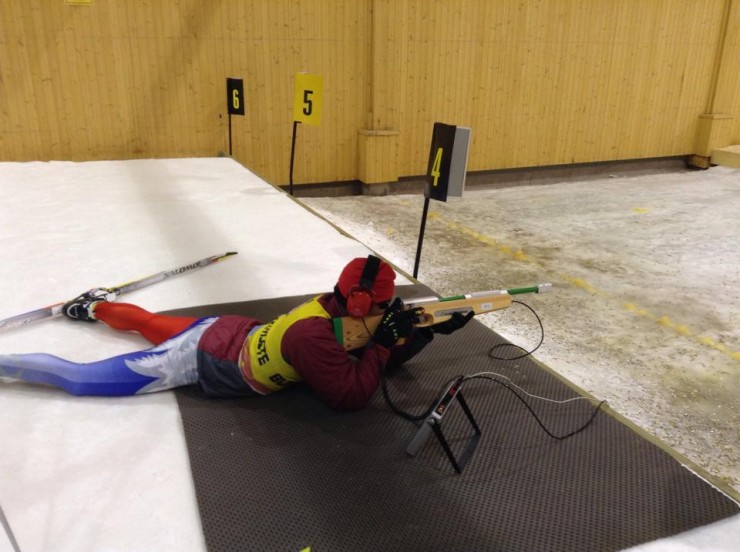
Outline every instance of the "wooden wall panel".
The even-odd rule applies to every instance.
[[[71,160],[214,155],[228,148],[225,84],[226,77],[244,78],[247,107],[246,117],[232,117],[234,156],[274,182],[287,182],[292,128],[292,99],[294,75],[301,70],[325,76],[325,109],[322,127],[299,129],[295,172],[296,182],[355,179],[357,160],[357,133],[364,123],[368,50],[368,2],[276,0],[251,2],[180,0],[140,0],[136,2],[97,2],[87,6],[70,6],[62,0],[7,0],[0,5],[0,160],[67,159]]]
[[[403,174],[424,172],[427,136],[435,119],[474,128],[469,169],[477,170],[691,154],[699,115],[705,110],[724,1],[666,0],[652,2],[599,0],[524,0],[517,2],[409,2],[407,77],[414,84],[408,102],[423,109],[404,109],[405,119],[401,136],[401,159],[416,160],[416,167],[404,167]],[[475,59],[474,71],[469,70],[470,59]]]
[[[23,160],[209,156],[228,149],[225,78],[240,77],[245,82],[246,116],[232,118],[234,157],[274,183],[287,184],[291,143],[293,82],[296,72],[305,71],[324,76],[324,113],[321,127],[298,126],[294,183],[353,180],[362,174],[416,176],[425,172],[433,122],[441,121],[473,128],[469,170],[485,170],[692,154],[699,131],[700,116],[718,109],[727,115],[724,124],[740,142],[740,13],[737,0],[213,0],[138,0],[134,2],[95,1],[91,6],[71,6],[60,0],[3,0],[0,4],[0,160]]]
[[[722,113],[734,117],[731,133],[732,144],[740,144],[740,3],[736,0],[726,0],[726,27],[722,43],[717,46],[718,50],[714,88],[715,92],[711,99],[707,111],[715,113]]]

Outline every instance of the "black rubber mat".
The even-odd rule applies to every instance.
[[[302,384],[268,397],[223,400],[205,399],[194,387],[177,390],[204,532],[209,551],[300,551],[309,546],[311,552],[382,551],[601,551],[618,550],[671,535],[739,513],[738,505],[660,449],[602,411],[584,431],[564,440],[553,439],[538,424],[524,404],[501,385],[481,378],[463,386],[463,394],[482,432],[478,445],[462,474],[458,475],[433,434],[413,458],[405,453],[418,427],[393,413],[379,391],[367,410],[351,413],[333,412]],[[389,396],[402,409],[420,413],[439,396],[446,381],[454,375],[493,371],[505,375],[532,394],[560,400],[578,395],[531,359],[498,362],[488,357],[489,347],[505,341],[475,320],[455,335],[438,337],[420,355],[387,379]],[[567,434],[587,422],[595,407],[585,400],[558,405],[524,396],[548,430],[557,435]],[[304,296],[179,310],[176,314],[243,314],[268,320],[303,301]],[[459,457],[472,432],[457,402],[443,418],[442,430]],[[427,289],[414,285],[400,293],[409,296],[430,295]]]

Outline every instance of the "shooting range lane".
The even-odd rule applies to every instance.
[[[717,166],[705,171],[687,170],[679,161],[605,166],[590,172],[582,168],[517,173],[519,177],[497,173],[476,179],[480,186],[469,186],[462,200],[432,203],[418,278],[443,295],[544,281],[553,283],[552,294],[522,298],[541,316],[545,329],[544,344],[535,352],[537,359],[594,396],[608,400],[613,409],[685,456],[740,495],[740,307],[740,169]],[[301,198],[302,202],[400,267],[413,267],[422,205],[420,193],[375,197]],[[531,348],[540,341],[540,329],[530,311],[518,305],[478,319],[512,342]]]
[[[236,529],[215,527],[208,512],[201,527],[200,487],[197,492],[177,401],[189,400],[188,413],[197,408],[205,424],[214,417],[213,443],[203,440],[200,451],[206,455],[226,437],[260,457],[275,473],[247,492],[221,496],[214,510],[233,514],[240,504],[301,510],[301,524],[310,517],[324,538],[343,524],[359,518],[357,530],[373,537],[381,516],[406,516],[408,535],[445,524],[449,511],[461,506],[463,488],[496,480],[470,520],[474,529],[495,503],[508,500],[528,477],[519,449],[541,448],[542,456],[558,456],[538,428],[521,434],[510,430],[508,393],[488,383],[466,394],[483,430],[483,438],[463,476],[457,476],[432,437],[413,459],[403,452],[416,429],[390,414],[379,393],[368,412],[346,414],[326,410],[301,388],[236,406],[233,401],[207,401],[170,392],[130,398],[77,398],[53,389],[1,380],[0,385],[0,504],[21,550],[169,550],[203,552],[220,529],[228,542]],[[0,318],[73,297],[90,287],[114,285],[228,250],[240,252],[228,260],[131,294],[128,300],[155,311],[259,301],[313,293],[331,286],[347,259],[368,254],[368,247],[349,238],[234,161],[222,158],[95,162],[0,163],[0,254],[8,261],[0,265]],[[147,347],[145,340],[98,325],[52,319],[0,335],[1,353],[45,352],[83,362]],[[429,351],[415,365],[392,377],[391,392],[408,409],[431,400],[443,382],[448,354],[465,358],[471,351]],[[733,550],[740,535],[740,516],[736,515],[667,539],[639,546],[639,550]],[[436,483],[444,486],[444,507],[431,518],[416,515],[420,507],[406,497]],[[266,533],[278,541],[293,521],[281,512],[266,525],[250,520],[247,535]],[[579,489],[594,517],[605,495],[600,488]],[[574,475],[555,462],[549,483],[569,487]],[[666,504],[673,504],[674,484],[653,473]],[[376,498],[381,484],[388,492],[382,504],[350,502],[365,492]],[[310,447],[312,438],[339,448],[350,447],[348,455]],[[721,499],[709,508],[717,520],[726,512]],[[327,511],[327,498],[355,494]],[[233,430],[225,436],[219,423],[231,416]],[[556,429],[582,419],[553,418]],[[300,502],[300,508],[279,497],[282,491]],[[504,284],[534,283],[530,278],[512,278]],[[708,486],[695,476],[693,485],[703,494]],[[602,414],[581,437],[604,424]],[[430,280],[448,273],[449,259]],[[459,285],[452,293],[476,290],[469,285]],[[312,544],[304,534],[296,551]],[[417,229],[419,209],[415,209],[412,240]],[[486,331],[485,346],[496,334]],[[229,468],[244,466],[242,457]],[[358,462],[353,471],[344,462]],[[625,459],[625,472],[634,467]],[[399,284],[412,283],[401,275]],[[358,480],[363,470],[372,475]],[[685,526],[703,522],[697,517]]]
[[[457,475],[433,434],[413,459],[404,453],[418,426],[393,414],[379,392],[367,410],[343,414],[330,410],[306,388],[292,388],[269,397],[213,401],[188,388],[177,391],[208,550],[298,550],[307,545],[316,550],[425,550],[614,551],[662,538],[738,514],[739,505],[682,466],[676,459],[602,411],[584,431],[564,440],[553,439],[542,430],[525,406],[503,386],[480,378],[464,384],[462,392],[483,434],[462,475]],[[439,336],[420,355],[387,378],[388,395],[403,411],[421,413],[440,395],[450,377],[489,371],[502,373],[532,394],[562,400],[580,396],[529,357],[513,363],[493,360],[486,353],[504,340],[475,320],[451,337]],[[557,405],[523,396],[552,433],[563,436],[583,426],[592,417],[596,404],[582,400]],[[306,296],[174,310],[171,315],[243,314],[269,320],[313,296]],[[459,459],[470,441],[471,427],[454,401],[442,419],[443,436]],[[398,290],[402,297],[430,296],[425,286],[407,286]]]

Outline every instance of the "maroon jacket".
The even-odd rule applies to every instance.
[[[388,349],[372,342],[365,347],[348,353],[336,339],[331,321],[323,318],[313,317],[298,321],[285,332],[281,346],[281,353],[306,383],[318,393],[329,406],[342,410],[356,410],[364,408],[368,404],[379,385],[381,371],[388,365],[399,366],[420,351],[432,339],[420,332],[414,332],[404,345]],[[199,342],[199,359],[210,365],[215,361],[224,367],[226,363],[235,366],[238,362],[239,352],[249,330],[261,322],[254,319],[236,316],[224,316],[211,326]],[[336,299],[333,293],[327,293],[318,298],[321,304],[332,317],[347,316],[346,311]]]

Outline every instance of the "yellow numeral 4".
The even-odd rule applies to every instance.
[[[435,157],[431,171],[431,175],[434,177],[433,184],[436,187],[438,184],[438,180],[441,174],[440,169],[441,171],[441,165],[443,153],[443,148],[438,148]]]

